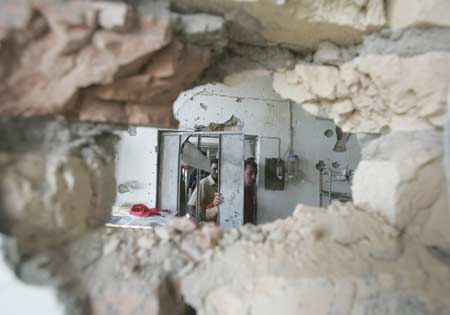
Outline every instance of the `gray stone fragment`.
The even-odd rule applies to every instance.
[[[435,28],[422,28],[424,29],[412,28],[404,29],[396,31],[385,30],[365,37],[359,49],[360,55],[364,56],[374,54],[384,55],[389,54],[395,54],[401,56],[412,56],[422,54],[433,51],[450,51],[450,29],[446,28]]]
[[[330,42],[321,42],[313,57],[315,63],[322,64],[332,65],[336,65],[340,63],[342,58],[342,56],[339,47],[334,44]]]

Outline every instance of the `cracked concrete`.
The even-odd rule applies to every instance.
[[[274,74],[274,89],[283,97],[288,98],[301,104],[305,110],[316,116],[330,118],[346,132],[382,133],[386,131],[431,129],[437,127],[442,129],[447,109],[446,100],[450,77],[450,53],[430,52],[425,54],[407,58],[394,55],[370,55],[366,57],[357,58],[338,67],[306,64],[299,62],[293,70],[283,70]]]
[[[149,230],[97,228],[109,213],[115,188],[112,146],[115,140],[111,127],[49,121],[0,120],[1,232],[9,234],[2,243],[2,253],[19,279],[37,285],[49,285],[57,289],[67,314],[226,314],[445,315],[449,314],[450,247],[448,194],[443,163],[448,164],[448,152],[443,150],[443,129],[446,120],[450,71],[446,4],[440,0],[426,2],[397,0],[381,1],[276,1],[228,2],[194,0],[173,2],[174,8],[164,1],[139,1],[138,16],[120,3],[99,10],[100,19],[94,19],[85,4],[69,4],[73,10],[65,11],[45,6],[35,11],[24,1],[3,1],[0,13],[0,115],[64,117],[74,119],[173,126],[172,99],[195,81],[223,81],[231,86],[261,75],[274,74],[274,88],[284,97],[298,102],[315,115],[331,117],[346,131],[357,132],[364,148],[363,159],[355,173],[353,184],[354,203],[333,203],[327,210],[299,205],[289,218],[258,226],[249,225],[225,232],[210,224],[199,228],[180,218],[166,226]],[[84,60],[97,60],[104,75],[96,77],[92,72],[80,72],[81,80],[69,88],[56,82],[84,64]],[[208,50],[212,53],[212,65],[200,78]],[[52,82],[50,95],[39,92],[47,78]],[[141,43],[147,35],[159,39],[146,46]],[[142,19],[142,28],[133,29],[133,19]],[[107,59],[102,45],[115,53]],[[79,59],[88,50],[94,59]],[[190,60],[198,66],[186,70]],[[149,89],[150,81],[162,89]],[[121,60],[120,49],[128,51]],[[367,132],[381,134],[377,138]]]

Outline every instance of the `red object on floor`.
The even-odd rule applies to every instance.
[[[149,208],[143,204],[136,204],[132,206],[133,207],[129,210],[129,214],[137,216],[145,217],[152,216],[160,216],[162,211],[163,212],[169,213],[171,211],[167,209]]]

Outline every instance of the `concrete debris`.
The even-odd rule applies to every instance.
[[[450,81],[450,54],[434,52],[408,58],[404,58],[394,55],[379,56],[375,55],[355,59],[336,68],[331,66],[313,65],[298,63],[294,70],[280,71],[274,75],[274,89],[285,98],[289,98],[301,104],[305,110],[314,115],[321,117],[330,118],[346,132],[382,133],[391,130],[408,130],[429,129],[443,126],[445,114],[447,110],[446,97]]]
[[[0,186],[3,231],[14,234],[23,246],[39,250],[48,246],[60,244],[70,239],[77,238],[88,230],[104,222],[109,215],[115,194],[114,163],[111,155],[116,139],[110,126],[90,126],[82,124],[70,124],[58,122],[7,120],[2,119],[0,123],[1,136],[0,155],[0,167],[2,175]]]
[[[217,52],[221,52],[228,42],[225,32],[225,22],[224,17],[201,13],[199,14],[185,14],[175,15],[174,22],[174,28],[190,43],[200,46],[205,46],[209,48],[213,48]]]
[[[362,44],[358,48],[359,56],[378,55],[385,55],[394,54],[403,57],[408,57],[427,53],[432,51],[441,52],[450,52],[450,29],[446,28],[433,27],[429,28],[410,28],[393,31],[389,29],[386,29],[380,32],[369,35],[365,37]]]
[[[159,238],[162,242],[166,242],[167,241],[171,238],[171,234],[170,230],[164,227],[161,227],[159,226],[155,228],[155,233],[158,238],[159,236]]]
[[[379,0],[357,1],[342,0],[330,2],[326,1],[316,1],[310,0],[306,1],[280,2],[259,0],[255,1],[245,1],[193,0],[174,0],[173,3],[176,9],[183,12],[203,11],[223,15],[229,24],[229,35],[234,41],[263,45],[279,44],[296,49],[315,49],[321,41],[329,40],[339,44],[351,44],[360,41],[363,35],[377,30],[383,27],[386,22],[383,1]]]
[[[431,0],[427,1],[415,0],[389,0],[387,3],[387,12],[391,29],[396,29],[414,26],[424,27],[435,26],[441,26],[446,27],[450,26],[450,3],[445,0]]]
[[[273,87],[282,97],[292,99],[316,117],[332,118],[339,127],[337,149],[343,151],[348,132],[356,132],[363,148],[362,159],[352,178],[353,203],[333,202],[327,209],[301,205],[287,218],[260,225],[247,225],[224,232],[213,224],[196,225],[186,218],[174,218],[168,225],[142,229],[97,228],[109,217],[116,190],[114,162],[115,126],[14,119],[0,119],[0,232],[9,235],[2,243],[2,254],[17,276],[27,283],[48,284],[56,288],[68,314],[242,314],[389,315],[450,314],[450,273],[449,192],[443,163],[449,164],[448,150],[443,150],[442,129],[446,122],[450,76],[449,2],[442,0],[377,0],[231,1],[207,0],[137,1],[137,10],[124,2],[2,0],[0,4],[0,116],[67,118],[74,120],[175,127],[172,105],[177,96],[200,78],[212,55],[214,64],[199,80],[225,80],[228,85],[237,85],[250,79],[273,74]],[[239,120],[233,116],[226,127],[219,123],[218,128],[239,127]],[[123,182],[121,192],[137,189],[131,182]]]
[[[123,3],[113,3],[105,1],[95,1],[90,4],[97,10],[98,18],[98,22],[101,27],[105,29],[116,31],[127,31],[134,26],[136,19],[134,12],[130,5]]]
[[[183,233],[188,232],[195,230],[196,226],[194,222],[191,220],[187,218],[176,217],[169,221],[168,225],[169,227],[174,229],[179,232]]]
[[[335,204],[327,210],[300,206],[290,218],[261,226],[260,230],[243,228],[259,235],[263,231],[268,234],[267,240],[259,245],[249,244],[247,240],[241,239],[215,254],[211,261],[202,262],[181,281],[181,288],[187,302],[201,314],[271,314],[278,312],[285,314],[349,314],[351,309],[354,314],[378,313],[377,302],[387,306],[382,314],[398,314],[399,310],[407,308],[410,314],[433,312],[440,308],[448,310],[448,305],[438,288],[446,285],[437,281],[437,274],[448,278],[449,270],[435,261],[423,248],[412,246],[400,247],[400,232],[381,217],[349,204]],[[270,240],[271,235],[282,231],[287,235],[297,234],[296,242],[280,239],[275,242]],[[430,274],[422,266],[423,261],[433,264],[434,272]],[[411,290],[407,302],[402,298],[405,288],[403,280]],[[428,291],[429,286],[423,286],[423,279],[435,279],[430,282],[432,293]],[[361,298],[368,295],[378,300]],[[383,295],[387,290],[390,295]],[[300,297],[303,303],[298,303]]]
[[[230,42],[224,52],[220,57],[220,61],[217,61],[207,69],[203,75],[201,83],[222,82],[231,86],[241,84],[250,80],[258,76],[266,75],[280,68],[288,68],[295,64],[296,60],[295,54],[288,49],[279,47],[261,47]]]
[[[178,126],[172,115],[172,103],[181,91],[187,88],[198,78],[208,62],[208,51],[181,43],[172,35],[170,23],[143,16],[135,16],[127,4],[102,2],[72,2],[64,5],[53,2],[45,2],[31,6],[33,14],[28,21],[27,28],[20,31],[11,27],[2,28],[0,52],[0,71],[3,79],[0,83],[0,99],[2,103],[1,116],[59,116],[84,121],[126,123],[170,127]],[[98,22],[102,28],[96,28]],[[21,25],[17,22],[11,25]]]
[[[440,133],[435,131],[416,131],[415,133],[401,132],[392,132],[371,142],[363,148],[362,159],[355,173],[353,180],[353,198],[355,203],[367,205],[375,211],[382,213],[391,223],[408,233],[414,234],[416,239],[420,240],[426,244],[444,246],[450,248],[450,236],[446,231],[446,227],[450,220],[448,191],[445,187],[446,180],[443,159],[442,139]]]
[[[336,65],[340,63],[341,63],[342,57],[341,51],[340,51],[339,47],[332,43],[328,42],[321,42],[318,47],[315,53],[314,54],[314,62],[320,64]]]

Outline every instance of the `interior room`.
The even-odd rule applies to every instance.
[[[450,171],[450,0],[0,0],[0,314],[91,315],[274,315],[450,315]]]
[[[257,174],[254,184],[255,200],[255,217],[252,224],[261,224],[288,217],[297,203],[326,208],[334,200],[351,201],[351,179],[361,157],[360,145],[355,135],[343,132],[329,119],[313,116],[303,110],[299,104],[283,99],[272,89],[270,76],[257,75],[251,79],[233,85],[219,84],[208,84],[183,92],[174,103],[175,116],[180,122],[179,130],[171,130],[142,127],[131,127],[127,130],[120,131],[121,138],[116,147],[116,173],[117,195],[113,208],[112,226],[126,225],[149,226],[153,224],[164,224],[173,216],[189,215],[177,201],[183,193],[186,203],[189,196],[188,185],[184,185],[184,192],[180,191],[180,180],[189,178],[197,168],[193,165],[197,162],[204,172],[209,173],[209,164],[207,160],[219,159],[219,165],[238,164],[241,184],[225,177],[232,175],[231,170],[219,172],[220,194],[231,195],[234,190],[240,199],[240,204],[233,204],[231,212],[243,207],[243,190],[241,186],[244,181],[244,161],[249,158],[256,160]],[[134,204],[142,204],[149,208],[166,209],[171,211],[143,218],[128,213]],[[189,152],[192,156],[183,155],[182,147],[188,142],[200,152]],[[241,208],[237,222],[233,227],[239,227],[243,222],[243,213]],[[220,208],[224,220],[227,203],[226,197]],[[206,164],[197,161],[203,156],[200,151],[205,153]],[[217,222],[222,228],[227,224]],[[185,166],[190,166],[186,175]],[[228,160],[236,155],[235,160]]]

